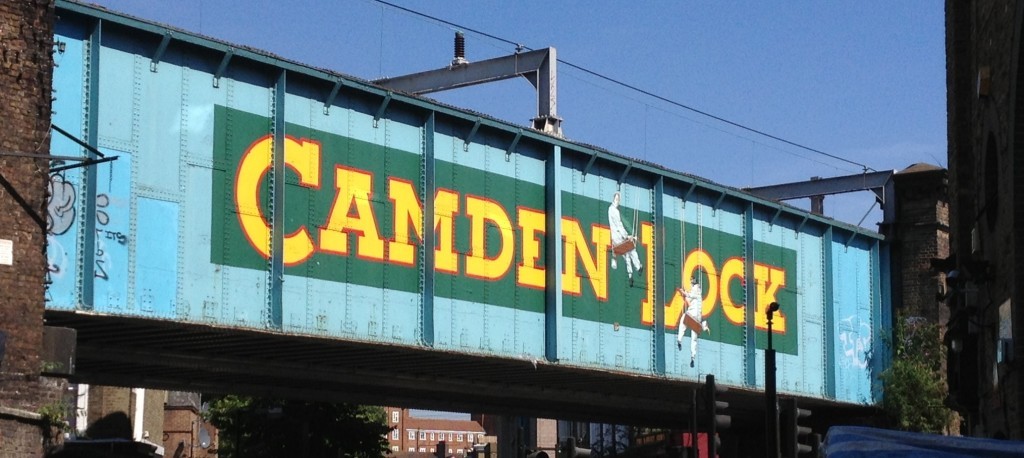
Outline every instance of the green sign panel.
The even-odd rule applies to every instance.
[[[705,331],[700,337],[743,346],[748,302],[761,311],[772,301],[796,305],[796,258],[795,251],[755,242],[754,273],[745,273],[743,237],[666,218],[664,230],[655,230],[651,213],[589,196],[563,192],[561,276],[565,317],[643,329],[652,325],[654,306],[653,270],[665,268],[666,318],[670,330],[691,316],[691,326]],[[411,292],[419,292],[423,253],[423,210],[422,155],[288,123],[283,157],[285,168],[282,258],[288,275]],[[436,160],[433,202],[435,292],[436,296],[542,313],[544,309],[547,261],[544,256],[546,242],[545,187],[502,174]],[[215,115],[211,261],[217,264],[260,270],[267,270],[275,209],[271,208],[273,142],[268,118],[218,106]],[[796,307],[775,320],[777,350],[797,353]],[[653,260],[654,245],[665,243],[666,260]],[[747,298],[745,281],[755,281],[756,298]],[[753,321],[759,331],[765,330],[763,312]]]

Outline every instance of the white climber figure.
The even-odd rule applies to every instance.
[[[608,216],[611,235],[612,250],[611,263],[612,270],[617,268],[616,256],[622,255],[624,259],[629,278],[630,286],[633,282],[633,274],[634,270],[639,273],[643,268],[636,251],[636,237],[628,233],[624,225],[619,211],[620,193],[616,191],[613,196],[612,201],[608,208]]]
[[[681,351],[683,335],[686,331],[690,331],[690,354],[691,356],[690,367],[694,367],[697,350],[697,341],[700,334],[705,331],[710,332],[707,322],[702,319],[702,289],[697,278],[693,276],[689,291],[685,290],[681,287],[677,289],[684,299],[685,311],[680,317],[677,335],[677,346]]]

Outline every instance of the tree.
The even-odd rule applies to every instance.
[[[207,414],[208,420],[219,429],[219,455],[223,457],[267,457],[294,456],[334,458],[341,456],[357,458],[376,458],[388,453],[386,434],[390,431],[383,408],[351,405],[342,403],[310,402],[228,395],[212,400]]]
[[[943,404],[948,391],[946,386],[943,362],[945,357],[940,338],[940,330],[938,324],[925,322],[922,318],[906,317],[902,313],[897,316],[892,336],[893,362],[881,375],[884,390],[883,407],[896,427],[902,430],[941,433],[949,427],[954,417],[952,411]]]

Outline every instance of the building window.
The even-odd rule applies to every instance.
[[[460,455],[464,455],[464,449],[460,449],[462,448],[458,449],[457,450],[457,454]]]
[[[392,446],[391,450],[395,452],[399,451],[399,447],[397,446]]]
[[[449,432],[448,435],[448,441],[453,441],[453,433]]]
[[[478,443],[483,443],[484,441],[484,436],[483,434],[479,434],[477,435],[478,439]]]
[[[414,452],[417,450],[413,447],[409,447],[408,450],[408,452]]]
[[[399,430],[397,429],[393,429],[391,435],[391,439],[396,440],[400,439],[399,438]]]
[[[426,432],[424,431],[420,431],[419,434],[419,439],[422,440],[426,440]]]
[[[430,434],[430,440],[436,440],[435,435],[434,431],[433,433],[432,431]]]
[[[464,435],[461,433],[459,433],[457,437],[457,441],[459,442],[463,442],[464,440]]]
[[[419,450],[419,452],[424,453],[426,452],[426,448],[424,447],[420,447]]]
[[[392,412],[392,421],[393,423],[397,423],[399,420],[399,410],[398,412],[397,410]]]
[[[416,438],[415,435],[415,431],[411,429],[409,429],[408,432],[408,438],[409,440],[413,440]]]

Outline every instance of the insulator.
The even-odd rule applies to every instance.
[[[465,39],[463,33],[457,31],[455,35],[454,43],[455,51],[455,59],[465,59]]]

